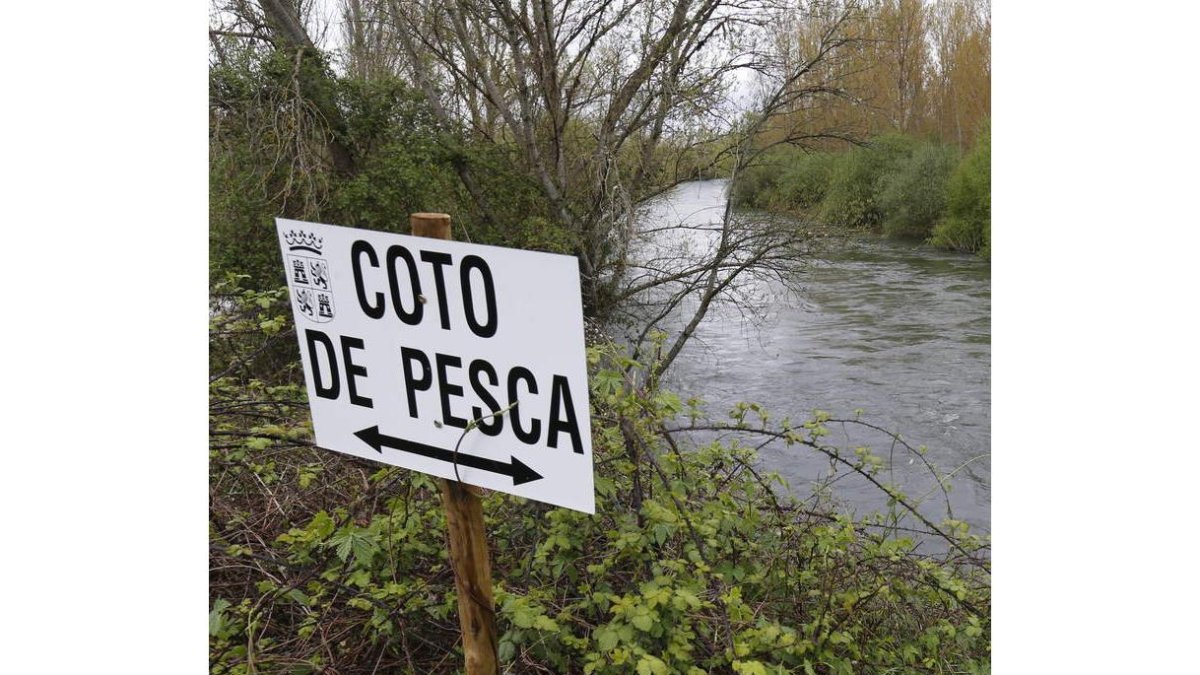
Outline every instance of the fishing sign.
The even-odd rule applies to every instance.
[[[320,447],[589,513],[595,511],[589,406],[578,263],[575,257],[279,219],[276,223],[305,374],[316,443]]]

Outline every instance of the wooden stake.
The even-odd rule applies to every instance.
[[[480,498],[468,485],[446,479],[440,479],[440,490],[447,523],[451,562],[454,573],[467,675],[498,675],[498,641],[488,548]],[[409,216],[413,235],[447,240],[451,239],[451,219],[447,213],[416,213]]]
[[[410,222],[413,236],[419,236],[447,240],[451,240],[451,218],[448,214],[440,213],[415,213],[410,215]]]

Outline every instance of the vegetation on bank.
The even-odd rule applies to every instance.
[[[535,185],[517,169],[503,149],[488,143],[472,143],[436,122],[421,98],[400,78],[382,76],[369,80],[333,76],[327,61],[315,57],[306,66],[323,75],[324,93],[339,106],[342,125],[337,131],[322,127],[308,106],[289,99],[293,64],[289,55],[277,52],[212,68],[209,91],[214,107],[210,145],[210,278],[214,284],[230,273],[248,275],[252,288],[270,289],[283,281],[273,218],[283,217],[407,233],[410,213],[434,210],[452,213],[460,237],[482,243],[556,252],[571,251],[566,232],[556,224]],[[481,214],[454,169],[457,163],[471,164],[489,198],[489,214]],[[333,134],[354,162],[349,170],[339,170],[329,164],[324,137]]]
[[[791,212],[833,227],[877,231],[892,237],[926,240],[939,248],[990,256],[990,128],[986,124],[971,149],[963,155],[955,146],[901,134],[881,135],[868,143],[840,152],[817,152],[788,147],[774,148],[763,162],[744,172],[734,186],[733,197],[740,205],[772,211]]]
[[[484,496],[500,636],[499,653],[504,672],[583,673],[779,673],[988,672],[990,659],[990,576],[985,544],[956,521],[933,522],[913,509],[913,500],[885,482],[884,460],[866,448],[839,448],[830,441],[830,427],[853,427],[855,420],[833,420],[819,411],[807,422],[777,421],[756,405],[738,405],[722,423],[707,420],[698,400],[685,401],[643,376],[652,363],[638,363],[598,339],[588,349],[597,498],[594,516],[494,493]],[[444,517],[433,478],[314,448],[285,290],[251,291],[232,276],[214,288],[210,398],[210,669],[211,673],[457,672],[461,667],[455,588],[447,560]],[[820,452],[839,470],[875,483],[890,495],[891,510],[857,519],[836,509],[825,484],[808,499],[789,498],[779,478],[759,472],[755,449],[767,440],[793,452]],[[683,427],[723,428],[728,439],[695,446]],[[918,554],[916,541],[937,538],[946,554]]]
[[[976,144],[954,171],[947,186],[946,214],[935,224],[930,243],[945,248],[967,251],[978,251],[983,257],[990,257],[990,127],[985,127]]]

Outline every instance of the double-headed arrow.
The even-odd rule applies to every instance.
[[[452,463],[510,476],[516,485],[542,479],[541,475],[514,457],[510,456],[510,464],[469,454],[459,453],[412,441],[387,435],[381,433],[378,426],[373,426],[354,433],[354,435],[381,454],[384,446],[446,462]]]

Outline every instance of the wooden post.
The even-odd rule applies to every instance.
[[[440,490],[447,523],[451,563],[454,573],[467,675],[498,675],[498,641],[488,549],[480,498],[470,487],[457,481],[440,478]],[[433,213],[416,213],[409,216],[413,235],[447,240],[451,239],[451,220],[449,214]]]

